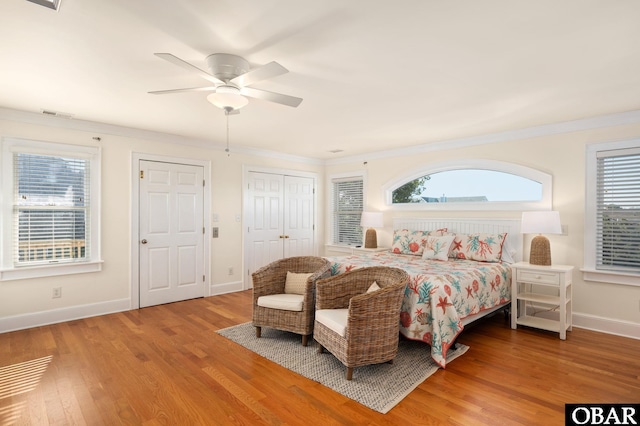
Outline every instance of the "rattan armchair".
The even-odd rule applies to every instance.
[[[302,335],[302,346],[307,346],[309,337],[313,332],[315,308],[315,284],[318,279],[330,276],[330,262],[320,257],[307,256],[283,258],[261,268],[252,274],[253,284],[253,324],[256,328],[256,337],[261,338],[261,327],[269,327]],[[304,286],[304,294],[300,295],[301,310],[276,309],[259,305],[266,299],[258,300],[262,297],[267,298],[284,294],[287,272],[298,273],[312,273]]]
[[[357,269],[321,280],[316,283],[316,318],[314,328],[314,339],[320,344],[318,352],[322,353],[326,349],[346,366],[346,379],[351,381],[354,368],[365,365],[392,362],[398,352],[400,312],[403,296],[408,280],[408,274],[402,269],[380,266]],[[368,293],[367,291],[374,281],[382,289]]]

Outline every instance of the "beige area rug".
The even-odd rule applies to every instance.
[[[329,353],[318,354],[316,343],[310,343],[307,347],[301,346],[301,336],[294,334],[263,327],[261,339],[255,338],[255,329],[249,322],[217,331],[219,334],[286,368],[327,387],[380,413],[386,413],[426,379],[437,371],[439,367],[431,358],[429,348],[425,343],[401,339],[398,354],[392,365],[387,363],[355,368],[351,382],[345,379],[345,366]],[[465,353],[469,348],[459,343],[456,350],[450,350],[447,357],[448,363]]]

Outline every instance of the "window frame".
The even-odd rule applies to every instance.
[[[552,210],[552,176],[544,172],[518,164],[486,159],[457,159],[426,164],[388,182],[382,186],[386,205],[396,210],[478,211],[527,210]],[[541,201],[499,201],[477,202],[435,203],[416,203],[394,204],[392,200],[392,194],[394,190],[407,183],[423,176],[446,171],[467,170],[473,169],[493,171],[511,174],[539,182],[542,186]]]
[[[100,203],[101,151],[100,147],[77,145],[12,138],[3,138],[0,153],[0,163],[2,167],[0,199],[2,199],[2,209],[0,209],[0,281],[46,277],[100,271],[102,266],[100,247]],[[83,261],[68,262],[56,264],[25,265],[15,266],[13,260],[13,229],[14,167],[13,156],[15,152],[44,155],[59,156],[89,160],[90,197],[89,216],[90,214],[89,227],[90,239],[89,258]]]
[[[328,176],[327,181],[327,216],[329,225],[327,229],[327,246],[342,248],[352,248],[358,245],[353,245],[336,243],[335,234],[334,236],[335,222],[333,208],[334,184],[336,181],[348,179],[358,180],[362,180],[362,202],[363,211],[366,211],[366,174],[363,170],[358,172],[351,172],[335,174]],[[364,244],[364,239],[363,235],[360,245]]]
[[[597,234],[597,170],[598,154],[605,151],[636,149],[640,148],[640,138],[628,140],[613,141],[590,144],[586,145],[585,160],[585,202],[584,235],[584,264],[582,270],[584,280],[635,286],[640,286],[640,273],[635,273],[628,271],[623,272],[597,269],[597,252],[596,248]]]

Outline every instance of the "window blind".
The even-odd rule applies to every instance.
[[[597,194],[596,203],[597,207],[596,258],[596,268],[615,271],[640,271],[640,148],[625,149],[599,152],[597,156]]]
[[[89,159],[79,158],[23,153],[13,153],[14,168],[13,249],[13,264],[17,266],[85,261],[90,258],[89,248],[90,244],[90,204]]]
[[[333,193],[332,200],[333,222],[333,243],[340,245],[358,245],[362,244],[362,230],[360,226],[360,220],[363,209],[363,180],[359,178],[333,179]]]

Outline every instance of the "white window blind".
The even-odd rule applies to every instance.
[[[46,155],[16,152],[13,154],[14,188],[13,227],[13,266],[29,266],[42,264],[80,262],[90,259],[90,163],[88,159],[69,156]]]
[[[363,179],[360,177],[336,179],[332,181],[333,188],[332,201],[333,223],[333,243],[339,245],[358,245],[362,244],[362,230],[360,226],[360,220],[363,209]]]
[[[627,271],[640,272],[640,148],[632,148],[597,152],[596,201],[596,269],[622,272]]]

